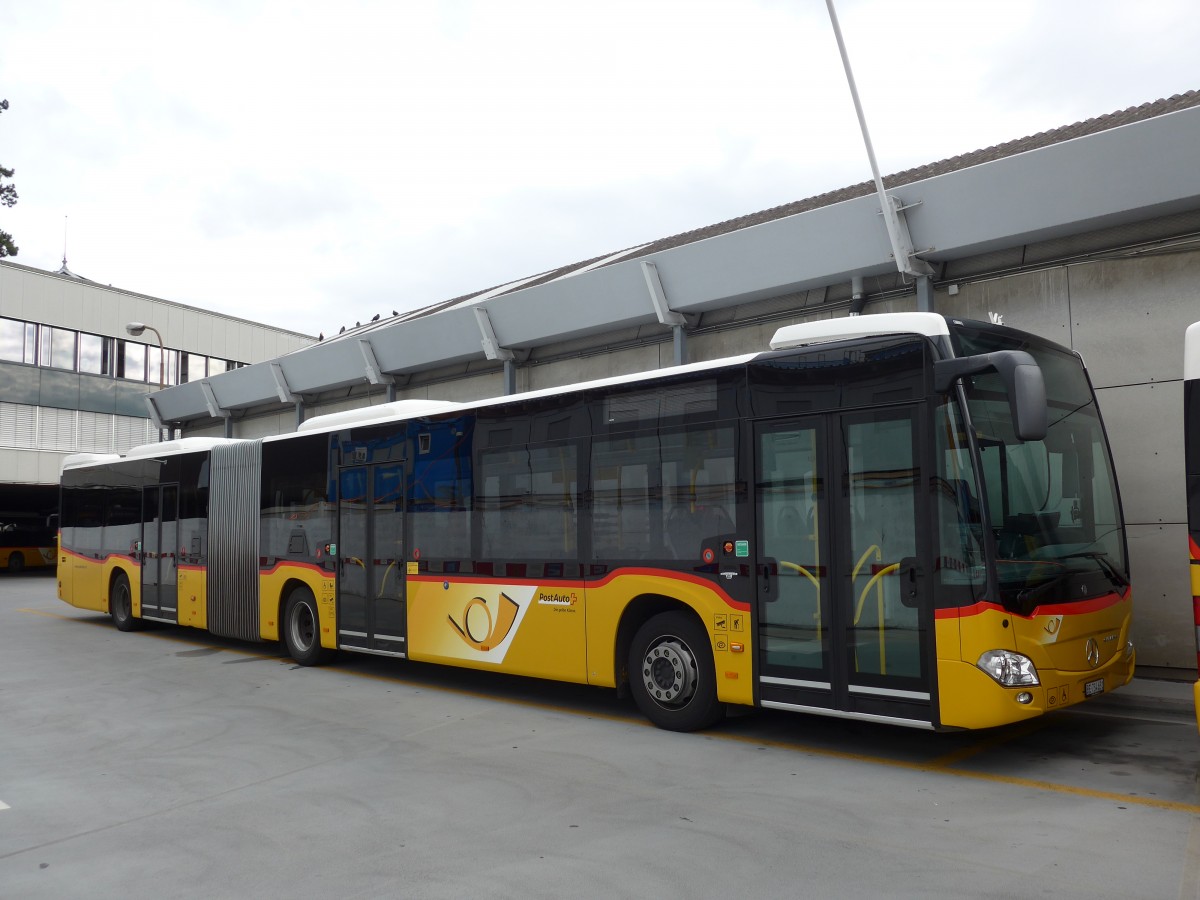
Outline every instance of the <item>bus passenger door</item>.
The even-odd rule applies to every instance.
[[[931,557],[926,494],[921,487],[930,483],[922,459],[918,407],[889,407],[841,414],[835,442],[839,488],[836,505],[839,522],[837,562],[837,602],[840,625],[839,641],[846,685],[841,704],[859,716],[928,723],[932,721],[931,682],[932,603],[929,593]]]
[[[829,505],[827,495],[825,424],[819,416],[805,419],[759,423],[755,428],[756,486],[759,545],[756,567],[758,588],[757,607],[759,693],[762,704],[826,708],[833,705],[833,681],[829,573]]]
[[[343,647],[396,656],[406,656],[406,633],[404,559],[404,464],[399,462],[341,468],[339,475],[338,645]]]
[[[143,617],[175,623],[177,619],[177,588],[178,486],[174,484],[143,487],[142,496],[142,532],[140,553],[141,571],[141,613]]]
[[[755,436],[758,555],[757,637],[760,704],[766,706],[850,715],[859,718],[928,724],[932,720],[930,679],[931,603],[927,594],[929,555],[921,458],[916,408],[889,408],[756,423]]]

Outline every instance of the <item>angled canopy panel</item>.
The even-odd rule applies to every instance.
[[[236,369],[219,376],[213,376],[208,380],[214,384],[222,405],[225,409],[241,409],[279,402],[279,391],[271,373],[270,363],[261,363],[256,365]]]
[[[357,340],[327,341],[278,359],[288,385],[293,392],[299,394],[315,393],[368,382],[367,373],[363,355]],[[372,340],[378,332],[372,332]]]
[[[384,372],[397,373],[420,371],[484,358],[479,329],[472,306],[463,306],[438,314],[416,319],[371,334],[377,360]]]
[[[657,324],[655,313],[647,298],[646,281],[637,259],[621,262],[571,278],[532,287],[487,301],[487,307],[496,335],[502,346],[527,349],[604,331],[646,324]]]
[[[203,393],[198,382],[190,382],[158,391],[154,394],[156,408],[164,422],[182,422],[207,417],[207,409]]]
[[[907,215],[919,242],[934,246],[930,259],[956,259],[1004,248],[1135,222],[1196,208],[1200,198],[1200,166],[1196,165],[1195,147],[1200,146],[1200,107],[1194,107],[942,175],[914,185],[913,195],[924,202]]]

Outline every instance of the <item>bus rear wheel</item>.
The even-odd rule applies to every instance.
[[[122,573],[118,573],[114,579],[111,589],[109,602],[110,614],[114,624],[119,631],[129,632],[141,629],[143,622],[132,614],[132,596],[128,578]]]
[[[638,629],[631,644],[629,663],[630,687],[639,709],[658,727],[675,731],[693,731],[712,726],[724,716],[725,706],[717,699],[714,661],[708,635],[699,621],[687,613],[673,611],[653,616]]]
[[[286,652],[297,663],[304,666],[321,665],[332,658],[334,652],[320,645],[320,617],[315,598],[310,589],[302,587],[292,591],[286,603],[283,633]]]
[[[19,573],[25,568],[25,561],[21,551],[15,550],[10,555],[7,562],[7,568],[10,573]]]

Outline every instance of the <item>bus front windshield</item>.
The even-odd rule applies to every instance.
[[[1015,438],[1005,387],[1000,377],[991,373],[964,379],[969,413],[980,454],[981,475],[995,547],[997,577],[1001,603],[1017,613],[1028,614],[1038,606],[1082,601],[1123,590],[1128,583],[1125,535],[1117,489],[1106,438],[1093,393],[1080,360],[1073,354],[1023,335],[986,328],[963,327],[955,333],[956,351],[965,356],[1005,349],[1030,352],[1044,374],[1048,405],[1048,428],[1045,440],[1022,442]]]

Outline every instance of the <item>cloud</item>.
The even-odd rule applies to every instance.
[[[337,232],[339,223],[342,228],[352,227],[348,220],[359,209],[358,186],[334,173],[313,173],[298,179],[272,178],[260,171],[244,171],[221,176],[215,172],[211,181],[203,177],[194,220],[204,237],[220,240],[247,234],[266,236],[281,232],[293,234],[309,233],[311,242],[313,231]]]
[[[395,308],[413,308],[865,180],[871,174],[824,4],[744,0],[617,0],[403,3],[260,0],[158,4],[45,0],[12,8],[0,38],[0,85],[13,106],[0,120],[0,163],[15,167],[22,201],[0,219],[22,247],[19,262],[54,269],[61,258],[64,217],[70,216],[71,269],[104,283],[314,333]],[[1035,0],[839,0],[838,10],[882,171],[893,172],[1194,87],[1191,48],[1200,43],[1200,21],[1189,2],[1162,0],[1153,11],[1110,0],[1046,3]]]

